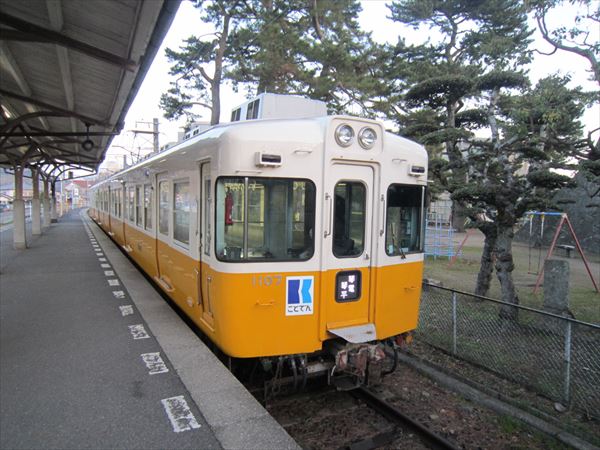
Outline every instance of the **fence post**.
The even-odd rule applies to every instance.
[[[566,321],[565,343],[564,356],[564,402],[568,405],[570,401],[570,383],[571,361],[571,350],[572,338],[571,334],[572,330],[572,324],[570,321]]]
[[[453,354],[457,354],[457,296],[455,290],[452,293],[452,325],[453,331],[452,350]]]

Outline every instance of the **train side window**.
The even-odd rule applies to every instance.
[[[133,223],[135,222],[135,191],[133,186],[129,186],[127,190],[128,196],[128,206],[127,204],[128,212],[128,220]]]
[[[177,241],[184,244],[189,245],[190,225],[190,185],[189,181],[173,182],[173,196],[174,200],[173,219],[174,228],[173,233],[173,238]]]
[[[216,221],[216,252],[220,259],[231,261],[241,260],[243,257],[245,218],[244,212],[245,196],[245,182],[243,178],[220,178],[217,184]]]
[[[168,235],[169,231],[169,181],[163,181],[159,183],[159,231],[161,234]]]
[[[366,194],[366,189],[363,183],[350,181],[342,181],[335,185],[333,248],[333,252],[336,257],[355,257],[361,255],[364,249]]]
[[[314,254],[315,189],[314,184],[307,180],[268,178],[220,178],[217,184],[216,207],[216,252],[219,259],[229,261],[280,261],[309,260]]]
[[[136,186],[135,191],[135,198],[136,206],[135,204],[136,212],[136,225],[139,227],[143,227],[142,202],[142,195],[143,191],[141,186]]]
[[[149,183],[144,186],[144,219],[145,229],[148,230],[152,229],[152,214],[153,196],[153,192],[152,187]]]
[[[422,235],[424,216],[423,212],[425,197],[425,188],[421,186],[394,184],[389,186],[387,193],[386,232],[385,248],[387,255],[392,256],[403,255],[407,253],[419,252],[423,252],[423,242]]]

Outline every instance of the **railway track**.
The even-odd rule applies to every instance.
[[[419,436],[427,447],[437,450],[458,450],[458,447],[443,437],[433,432],[424,425],[404,413],[367,388],[361,387],[348,392],[354,397],[361,400],[370,408],[383,416],[396,426],[392,430],[386,431],[358,442],[341,447],[341,449],[354,450],[369,450],[379,448],[385,445],[390,444],[407,428]]]

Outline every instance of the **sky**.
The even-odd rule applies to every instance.
[[[112,145],[107,154],[107,162],[122,159],[125,154],[129,163],[133,162],[130,155],[152,151],[152,136],[148,134],[136,134],[132,130],[151,131],[151,122],[154,117],[159,119],[159,141],[161,146],[177,140],[177,135],[184,123],[183,119],[178,122],[171,122],[164,118],[159,107],[160,95],[168,89],[170,78],[168,74],[169,64],[165,56],[165,48],[177,49],[187,37],[193,34],[201,35],[213,32],[211,26],[200,21],[198,12],[189,2],[183,1],[170,29],[127,115],[124,131],[114,139]],[[396,42],[400,34],[409,43],[419,42],[420,36],[418,32],[386,19],[389,14],[385,0],[362,0],[363,10],[360,15],[359,20],[363,29],[372,32],[372,37],[378,42]],[[579,85],[588,90],[597,89],[596,83],[589,81],[588,64],[583,58],[563,51],[559,51],[551,57],[536,54],[530,69],[530,77],[534,83],[541,78],[555,72],[572,75],[572,87]],[[230,111],[246,100],[244,92],[235,93],[229,85],[222,86],[221,121],[229,121]],[[571,7],[565,7],[553,13],[548,22],[551,27],[571,24],[574,13]],[[583,121],[588,131],[600,127],[600,104],[586,112]],[[551,48],[536,31],[534,35],[536,48],[547,53]],[[591,40],[599,40],[600,29],[592,30]],[[207,110],[202,119],[209,120],[209,114]]]

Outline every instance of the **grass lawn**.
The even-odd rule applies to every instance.
[[[424,277],[442,282],[444,287],[453,288],[468,292],[473,292],[475,287],[477,275],[479,270],[483,240],[482,235],[477,232],[468,238],[462,250],[463,254],[450,267],[448,258],[440,257],[436,258],[426,257]],[[568,260],[570,264],[570,292],[569,301],[570,309],[576,319],[586,322],[600,324],[600,293],[596,292],[582,260],[577,251],[572,252],[570,260],[565,258],[563,249],[555,249],[552,258],[558,258]],[[513,255],[515,266],[513,273],[513,278],[522,305],[541,309],[543,304],[543,284],[537,295],[532,293],[536,282],[538,262],[542,265],[548,249],[542,249],[541,256],[536,248],[529,251],[527,246],[520,243],[513,243]],[[593,276],[600,286],[600,256],[586,254]],[[500,284],[494,275],[488,297],[500,299]],[[454,242],[460,242],[465,235],[456,233]]]

